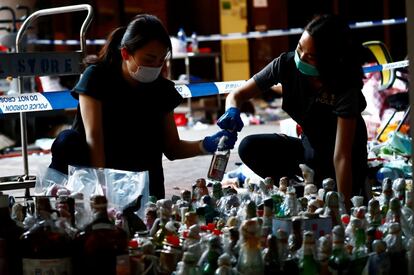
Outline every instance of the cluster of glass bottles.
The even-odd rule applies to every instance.
[[[75,200],[66,194],[59,196],[53,208],[49,197],[37,197],[34,203],[29,201],[24,205],[26,217],[19,217],[18,204],[11,206],[11,199],[6,195],[0,195],[0,274],[174,274],[178,275],[195,274],[387,274],[395,270],[399,274],[408,274],[408,253],[413,247],[414,228],[410,193],[403,178],[393,181],[384,178],[382,194],[364,205],[362,196],[352,198],[353,207],[350,214],[346,213],[341,195],[332,190],[332,180],[325,180],[319,190],[310,183],[304,185],[304,196],[297,199],[295,188],[291,181],[282,178],[277,188],[269,177],[262,182],[256,183],[246,181],[245,188],[237,187],[223,188],[217,180],[209,190],[205,179],[198,179],[191,190],[183,190],[180,197],[174,195],[172,199],[153,200],[145,206],[145,220],[132,213],[140,208],[139,198],[121,211],[120,217],[112,219],[108,216],[107,201],[104,196],[95,196],[90,199],[91,221],[81,228],[77,228],[76,219]],[[316,219],[330,217],[332,222],[332,229],[319,237],[319,232],[302,230],[303,219]],[[274,219],[283,219],[291,224],[290,232],[275,226]]]
[[[3,243],[0,261],[0,273],[5,275],[26,274],[129,274],[128,238],[126,232],[113,224],[108,217],[106,197],[102,196],[91,197],[92,221],[84,229],[77,229],[74,223],[74,200],[66,196],[58,197],[56,201],[56,207],[53,209],[49,197],[36,197],[34,204],[36,208],[33,212],[33,202],[28,201],[26,205],[14,204],[12,213],[19,213],[17,208],[23,207],[26,214],[23,225],[29,226],[25,228],[19,226],[21,219],[16,221],[11,218],[9,204],[9,196],[0,194],[0,243]],[[122,261],[126,259],[128,263]]]

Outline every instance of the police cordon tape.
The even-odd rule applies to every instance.
[[[0,114],[4,114],[24,112],[32,112],[56,110],[76,108],[79,102],[71,96],[69,89],[64,91],[38,93],[25,93],[17,95],[12,95],[0,96]],[[242,86],[245,82],[245,80],[241,80],[237,81],[215,82],[187,84],[178,84],[174,86],[183,98],[189,98],[225,94],[229,93]],[[409,64],[409,60],[404,60],[397,62],[363,67],[364,73],[407,67]]]
[[[286,29],[279,29],[263,31],[258,31],[238,33],[219,34],[205,35],[200,35],[196,37],[199,42],[210,41],[218,41],[240,39],[248,39],[270,37],[284,36],[301,34],[304,30],[303,28],[290,28]],[[352,29],[356,29],[392,25],[403,24],[407,23],[407,18],[396,18],[392,19],[388,19],[350,23],[349,26]],[[59,40],[37,39],[29,39],[28,43],[32,44],[43,45],[79,45],[80,42],[77,40]],[[86,41],[87,45],[104,45],[106,41],[105,39],[87,39]],[[191,38],[187,38],[187,42],[191,42]]]

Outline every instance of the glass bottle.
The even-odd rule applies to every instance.
[[[74,198],[70,197],[65,194],[60,194],[57,198],[56,205],[56,209],[59,214],[59,218],[56,223],[57,226],[62,228],[70,237],[72,239],[75,237],[78,232],[78,229],[76,228],[75,221],[75,202]]]
[[[177,34],[177,37],[179,41],[179,52],[182,53],[186,53],[187,51],[187,37],[185,32],[183,28],[179,28],[179,30]]]
[[[373,226],[373,227],[377,228],[381,225],[381,221],[382,217],[381,215],[380,204],[378,200],[374,198],[372,198],[368,203],[368,212],[366,215],[369,226]]]
[[[277,239],[275,235],[273,235],[269,234],[267,238],[267,247],[263,251],[264,273],[265,274],[275,274],[279,272],[280,272],[280,267],[278,254]]]
[[[197,257],[193,254],[190,252],[184,252],[183,254],[182,261],[178,262],[176,271],[172,273],[174,274],[172,275],[201,275],[201,271],[200,271],[198,266],[197,265]]]
[[[199,260],[198,265],[199,266],[201,270],[201,274],[206,275],[213,275],[218,267],[218,259],[223,252],[223,250],[221,246],[221,242],[219,237],[214,235],[211,235],[208,240],[208,249],[204,252]]]
[[[226,136],[222,136],[219,141],[217,149],[213,156],[208,173],[208,178],[211,180],[217,181],[221,181],[223,178],[227,165],[230,155],[230,150],[226,149],[225,142],[227,138]]]
[[[365,230],[362,228],[358,228],[355,233],[355,246],[353,247],[352,254],[352,259],[350,273],[353,274],[362,274],[364,268],[367,262],[368,258],[368,250],[366,246],[366,237]]]
[[[297,252],[301,247],[303,242],[302,233],[302,219],[299,217],[293,217],[292,220],[292,231],[289,236],[288,240],[288,244],[289,248],[291,254],[295,256]]]
[[[125,264],[124,260],[128,258],[128,242],[126,232],[112,224],[108,217],[107,210],[107,199],[103,196],[98,195],[91,198],[91,205],[93,220],[90,224],[86,226],[84,230],[77,235],[75,239],[76,259],[75,264],[76,274],[124,274],[123,269]]]
[[[318,249],[317,253],[318,259],[320,266],[320,274],[322,275],[326,275],[330,274],[328,264],[329,257],[331,256],[332,250],[332,242],[331,235],[324,235],[326,236],[321,236],[318,241]]]
[[[51,215],[53,211],[48,197],[37,197],[35,206],[36,208],[35,213],[36,217],[35,224],[26,232],[21,237],[21,247],[23,262],[23,274],[72,274],[71,265],[72,246],[70,237],[61,227],[57,227]]]
[[[390,261],[390,270],[395,274],[408,274],[408,262],[407,255],[405,247],[406,242],[401,233],[401,226],[398,222],[394,222],[388,225],[388,230],[389,232],[387,236],[385,236],[384,240],[387,245],[387,251],[389,255]],[[392,198],[397,200],[397,198]]]
[[[193,32],[191,36],[191,44],[192,52],[194,53],[198,53],[199,51],[198,41],[197,34],[196,32]]]
[[[299,272],[297,261],[295,260],[289,252],[288,245],[288,234],[284,231],[282,229],[278,229],[276,233],[277,241],[278,253],[279,261],[281,269],[281,274],[298,274]]]
[[[329,259],[328,262],[329,269],[332,274],[347,274],[349,267],[350,262],[350,258],[348,254],[345,249],[344,242],[345,233],[343,227],[337,224],[332,230],[333,238],[333,245],[332,254]]]
[[[382,185],[382,192],[379,198],[381,211],[383,219],[385,220],[389,207],[389,203],[392,197],[393,197],[392,182],[390,178],[384,178]]]
[[[19,274],[21,271],[21,259],[19,245],[19,238],[23,232],[23,228],[17,226],[15,222],[11,219],[10,214],[9,203],[9,199],[8,195],[0,195],[0,255],[1,253],[0,259],[2,259],[2,265],[0,262],[0,274],[10,275],[15,274]]]
[[[369,259],[368,262],[368,274],[390,274],[390,268],[391,266],[389,254],[386,250],[387,246],[384,240],[374,240],[372,245],[373,247],[373,253],[370,253]]]
[[[306,231],[303,235],[303,254],[299,261],[299,266],[300,274],[305,275],[315,275],[319,274],[319,265],[315,259],[315,254],[314,256],[315,248],[315,242],[314,238],[313,233],[312,231]]]
[[[324,216],[330,216],[332,220],[332,225],[334,226],[338,225],[342,225],[339,209],[339,196],[337,192],[333,191],[330,191],[326,193],[325,202],[325,209]]]

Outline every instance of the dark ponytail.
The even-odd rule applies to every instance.
[[[139,14],[129,23],[124,35],[120,43],[120,47],[125,47],[129,53],[133,53],[137,50],[143,47],[150,42],[155,40],[158,41],[166,47],[170,52],[172,48],[171,40],[167,31],[159,19],[155,16],[147,14]]]
[[[129,23],[127,27],[120,27],[116,29],[109,35],[105,44],[97,56],[92,56],[85,58],[86,65],[95,64],[113,68],[119,67],[122,61],[120,50],[123,46],[131,55],[137,50],[143,47],[150,42],[155,40],[161,43],[171,52],[172,48],[171,41],[167,31],[159,19],[155,16],[147,14],[139,14]]]
[[[92,56],[85,58],[85,63],[88,65],[93,64],[97,64],[105,66],[109,66],[119,64],[121,63],[120,44],[126,31],[126,27],[119,27],[111,32],[108,37],[105,44],[99,52],[98,56]]]

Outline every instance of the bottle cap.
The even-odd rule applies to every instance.
[[[4,208],[9,207],[9,200],[8,195],[0,195],[0,208]]]

